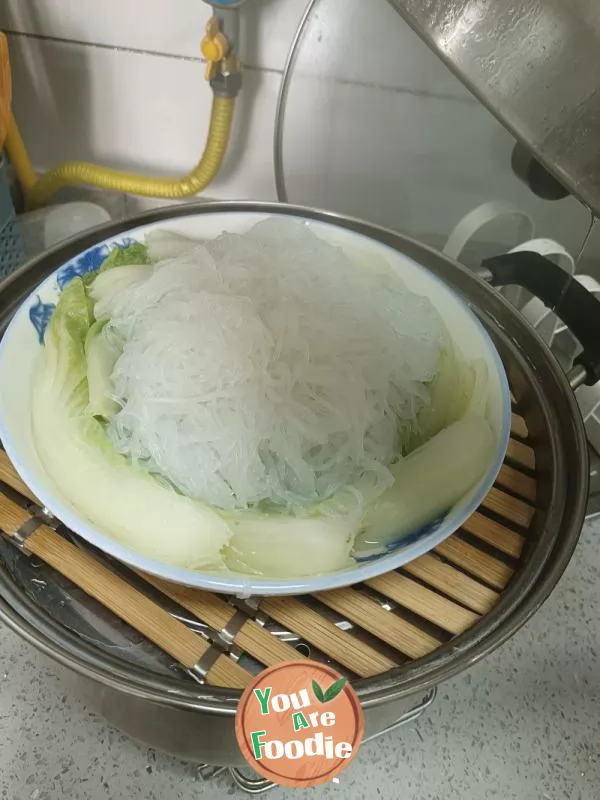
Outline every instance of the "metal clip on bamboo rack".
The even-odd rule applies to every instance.
[[[524,419],[513,413],[510,445],[496,484],[479,508],[457,533],[429,553],[397,570],[370,580],[365,584],[304,597],[255,598],[255,602],[233,603],[225,597],[167,583],[146,575],[137,575],[94,552],[78,547],[45,523],[38,501],[17,475],[4,451],[0,451],[0,529],[13,543],[50,565],[176,660],[196,680],[210,685],[242,690],[252,676],[238,661],[243,653],[266,667],[303,656],[297,649],[272,635],[263,622],[272,620],[298,636],[320,657],[330,659],[346,671],[351,679],[378,676],[399,665],[425,657],[457,635],[467,630],[494,607],[519,565],[525,541],[535,513],[536,487],[534,450],[527,444],[528,432]],[[209,627],[209,640],[200,636],[169,612],[169,604],[176,603]],[[18,493],[21,503],[6,489],[2,492],[3,485]],[[165,608],[157,600],[157,590],[165,599]],[[339,626],[335,621],[341,618],[352,624]]]

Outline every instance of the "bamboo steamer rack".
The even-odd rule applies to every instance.
[[[0,529],[13,544],[46,563],[175,660],[197,682],[241,692],[256,670],[306,655],[330,661],[354,680],[384,675],[399,666],[425,658],[476,624],[495,607],[519,566],[536,509],[536,463],[524,418],[513,412],[510,445],[496,483],[478,510],[465,523],[461,529],[431,552],[400,568],[357,585],[311,596],[252,598],[247,602],[167,583],[116,564],[71,537],[47,516],[27,486],[21,481],[4,451],[0,451]],[[295,646],[270,632],[272,626],[287,631],[299,644]],[[204,626],[200,635],[189,623],[189,614]],[[187,623],[177,611],[185,609]]]

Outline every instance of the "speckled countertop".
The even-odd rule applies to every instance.
[[[291,797],[403,800],[597,800],[600,796],[600,519],[587,524],[573,560],[555,592],[534,619],[509,642],[488,659],[442,687],[435,705],[420,722],[363,747],[340,783],[309,792],[275,790],[267,797],[278,800]],[[4,628],[0,659],[0,795],[3,800],[196,800],[245,796],[224,776],[205,783],[193,766],[137,744],[114,729],[70,695],[70,676]]]

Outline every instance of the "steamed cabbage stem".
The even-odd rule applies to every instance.
[[[367,508],[363,523],[363,529],[356,541],[355,552],[364,554],[368,551],[377,550],[415,531],[449,509],[482,479],[490,465],[495,446],[495,437],[487,420],[479,416],[468,415],[444,429],[393,467],[394,484]]]

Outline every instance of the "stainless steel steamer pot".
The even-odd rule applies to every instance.
[[[470,304],[491,335],[503,359],[521,414],[526,418],[537,460],[538,506],[520,568],[494,608],[475,625],[423,659],[402,666],[382,676],[354,682],[366,714],[367,736],[384,730],[438,684],[467,668],[493,651],[521,627],[552,591],[571,557],[584,521],[588,484],[587,445],[583,423],[569,381],[537,334],[489,283],[453,261],[411,239],[364,222],[321,211],[271,203],[228,202],[192,204],[156,210],[127,221],[113,222],[74,238],[25,265],[0,286],[0,326],[2,331],[25,296],[44,278],[72,256],[102,240],[142,224],[193,214],[252,212],[287,214],[322,220],[363,234],[403,252],[444,280]],[[0,618],[14,631],[69,670],[88,701],[118,727],[150,745],[202,763],[237,766],[244,763],[234,737],[234,719],[239,693],[203,686],[129,662],[61,623],[52,610],[33,598],[5,565],[0,563]],[[600,373],[600,358],[594,345],[600,341],[598,308],[569,283],[561,271],[534,254],[517,254],[520,258],[502,257],[485,262],[484,271],[493,282],[519,282],[551,302],[586,347],[575,380],[593,383]],[[582,302],[586,314],[577,312]]]

